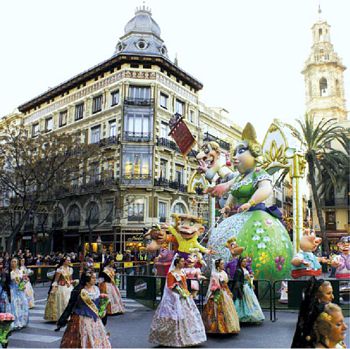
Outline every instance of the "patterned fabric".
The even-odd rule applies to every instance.
[[[25,284],[25,289],[24,291],[27,298],[29,307],[30,309],[34,307],[35,306],[34,295],[34,291],[30,281],[27,281]]]
[[[214,271],[211,276],[210,283],[206,300],[202,315],[203,322],[207,333],[239,333],[240,331],[239,319],[232,299],[232,294],[227,285],[228,278],[225,271],[218,272]]]
[[[19,290],[18,283],[23,280],[23,275],[21,271],[17,269],[17,270],[11,272],[10,292],[11,296],[11,313],[15,316],[15,320],[12,324],[13,330],[20,329],[27,326],[29,319],[29,312],[28,301],[23,290]]]
[[[96,305],[98,302],[100,293],[98,288],[95,286],[92,292],[88,292],[86,289],[82,289],[84,301],[82,298],[82,294],[80,292],[76,306],[75,313],[72,314],[65,331],[60,346],[62,348],[111,348],[111,345],[101,319],[99,317],[91,316],[91,311],[90,307],[87,303],[85,298],[88,297],[92,304]],[[80,316],[76,313],[85,314]]]
[[[211,232],[207,246],[218,252],[215,258],[221,257],[228,263],[231,257],[229,249],[226,246],[226,242],[229,238],[236,237],[238,245],[245,247],[243,255],[253,257],[252,268],[255,272],[256,279],[265,279],[272,280],[288,278],[290,274],[292,254],[292,245],[287,231],[281,222],[266,211],[260,210],[256,210],[234,214],[227,218],[221,223]],[[257,190],[259,181],[268,179],[263,170],[261,170],[252,172],[244,181],[235,183],[231,191],[232,194],[239,205],[246,203]],[[258,174],[254,180],[254,173]]]
[[[73,287],[71,284],[72,279],[71,278],[73,272],[73,268],[62,268],[57,269],[55,279],[58,275],[58,281],[53,282],[53,286],[57,285],[57,289],[55,288],[52,289],[47,301],[45,312],[44,319],[48,321],[57,321],[65,309],[68,303]]]
[[[258,300],[253,290],[249,284],[249,282],[245,279],[244,281],[242,298],[237,298],[234,302],[239,318],[239,322],[249,322],[253,323],[262,322],[265,318],[261,308]],[[245,268],[244,275],[246,278],[249,274]]]
[[[107,294],[110,301],[110,302],[107,307],[107,313],[108,315],[119,314],[126,312],[125,311],[124,305],[121,298],[120,292],[117,286],[111,283],[107,282],[104,282],[99,285],[101,293],[105,293]]]
[[[173,347],[185,347],[197,345],[207,340],[203,323],[199,312],[192,298],[188,296],[185,298],[181,297],[176,291],[172,291],[169,287],[174,287],[179,286],[187,291],[186,280],[185,276],[181,275],[178,280],[174,277],[173,273],[169,273],[162,299],[154,315],[151,326],[149,338],[149,342],[159,345]]]
[[[34,295],[34,291],[29,278],[29,274],[30,270],[24,266],[22,266],[21,265],[20,270],[22,270],[25,282],[25,294],[28,300],[28,304],[30,309],[34,307],[35,306]]]
[[[0,284],[0,313],[11,313],[11,307],[9,301],[8,296],[6,292]]]

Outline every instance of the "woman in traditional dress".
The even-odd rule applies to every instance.
[[[290,274],[292,254],[292,245],[287,231],[280,220],[281,214],[275,205],[267,208],[263,202],[272,194],[271,176],[265,171],[257,167],[258,157],[262,154],[261,147],[257,142],[255,130],[249,122],[242,132],[242,141],[238,143],[234,151],[234,165],[238,171],[237,175],[229,182],[207,189],[212,195],[222,197],[227,191],[231,192],[222,212],[227,213],[233,211],[238,212],[225,219],[211,233],[208,244],[213,250],[217,251],[220,256],[227,263],[230,259],[230,252],[226,247],[227,240],[232,237],[236,237],[238,246],[245,246],[245,254],[253,257],[252,267],[257,278],[273,280],[288,278]]]
[[[29,319],[29,312],[28,301],[24,291],[25,287],[25,283],[23,279],[23,275],[22,271],[18,268],[18,261],[15,257],[11,261],[10,272],[7,282],[9,284],[10,294],[10,305],[11,313],[15,316],[15,320],[12,324],[12,329],[17,330],[26,327],[28,323]]]
[[[186,279],[183,269],[185,265],[185,259],[176,255],[169,270],[162,299],[154,315],[151,326],[149,340],[152,343],[163,346],[176,347],[185,347],[197,345],[207,340],[203,323],[201,316],[187,288]]]
[[[96,285],[96,274],[88,272],[83,274],[82,273],[80,284],[73,290],[69,304],[57,323],[58,329],[68,324],[63,336],[60,346],[62,348],[112,348],[104,326],[100,318],[99,309],[100,293],[99,289]]]
[[[10,313],[11,311],[10,304],[9,300],[10,292],[9,284],[6,283],[6,273],[4,270],[0,270],[0,313]]]
[[[202,315],[202,317],[205,327],[207,333],[236,334],[240,332],[240,327],[239,320],[232,298],[232,294],[228,287],[228,276],[224,269],[226,265],[222,259],[217,259],[213,266],[208,290]]]
[[[125,310],[121,297],[120,292],[116,284],[116,276],[114,266],[114,260],[110,257],[105,263],[105,265],[100,275],[103,280],[104,281],[99,284],[100,292],[107,294],[110,302],[107,307],[107,315],[111,315],[122,314],[126,311]],[[104,320],[104,324],[106,324],[107,316]]]
[[[253,276],[247,269],[247,257],[240,257],[234,278],[234,285],[233,290],[234,302],[239,318],[239,322],[252,323],[260,323],[264,321],[265,317],[263,313],[258,300],[254,292]]]
[[[28,300],[28,304],[30,309],[34,307],[35,306],[34,295],[34,291],[32,286],[30,280],[29,276],[33,273],[32,270],[28,269],[25,265],[25,260],[23,257],[20,261],[20,270],[21,270],[23,274],[23,278],[25,282],[25,294]]]
[[[47,303],[45,309],[44,319],[48,321],[52,321],[56,322],[63,312],[67,305],[70,297],[71,292],[73,288],[72,283],[72,278],[73,270],[70,266],[71,261],[69,257],[64,257],[60,262],[56,270],[53,281],[49,290],[48,295]]]
[[[338,349],[342,348],[346,348],[345,342],[343,342],[347,333],[347,326],[345,322],[342,310],[337,304],[330,303],[325,306],[323,312],[319,315],[315,322],[314,326],[314,330],[316,335],[316,339],[312,348],[334,348]]]
[[[291,346],[291,348],[314,348],[314,344],[316,341],[316,335],[314,331],[314,324],[319,315],[322,313],[326,305],[332,302],[334,298],[333,293],[333,289],[331,283],[322,279],[316,279],[313,275],[309,280],[307,285],[303,291],[297,323]]]

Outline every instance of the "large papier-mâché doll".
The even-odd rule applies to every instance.
[[[234,151],[233,162],[239,174],[230,181],[207,190],[214,196],[221,196],[229,191],[230,195],[222,212],[228,212],[236,205],[237,213],[223,221],[211,233],[207,246],[217,252],[227,263],[230,258],[230,252],[226,247],[226,241],[232,237],[236,237],[238,245],[245,246],[245,255],[253,256],[253,262],[252,266],[256,278],[274,280],[289,277],[292,254],[292,245],[287,231],[280,219],[281,215],[276,206],[266,207],[264,202],[272,193],[271,176],[265,171],[257,167],[257,159],[261,154],[261,148],[256,139],[256,134],[252,125],[248,123],[242,132],[242,141],[238,143]]]

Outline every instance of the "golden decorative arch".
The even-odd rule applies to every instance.
[[[204,176],[194,171],[190,177],[188,184],[188,193],[196,194],[196,188],[198,187],[202,187],[203,189],[208,187],[210,183],[206,180]]]

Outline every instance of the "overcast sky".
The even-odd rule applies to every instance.
[[[202,101],[208,105],[223,107],[229,111],[233,121],[242,126],[249,120],[256,126],[260,141],[274,117],[290,123],[304,114],[304,81],[301,72],[305,61],[310,53],[312,42],[311,27],[318,19],[318,0],[147,0],[146,5],[152,8],[153,17],[161,29],[161,36],[167,46],[171,60],[178,54],[179,66],[204,84],[201,94]],[[9,0],[0,2],[0,43],[1,47],[0,82],[0,116],[4,116],[19,105],[70,78],[110,57],[120,36],[124,35],[124,26],[134,15],[135,8],[143,4],[141,0]],[[322,16],[331,26],[331,39],[335,49],[346,66],[350,66],[350,47],[349,43],[350,27],[350,0],[321,0]],[[350,93],[350,72],[345,70],[344,81],[347,101]]]

